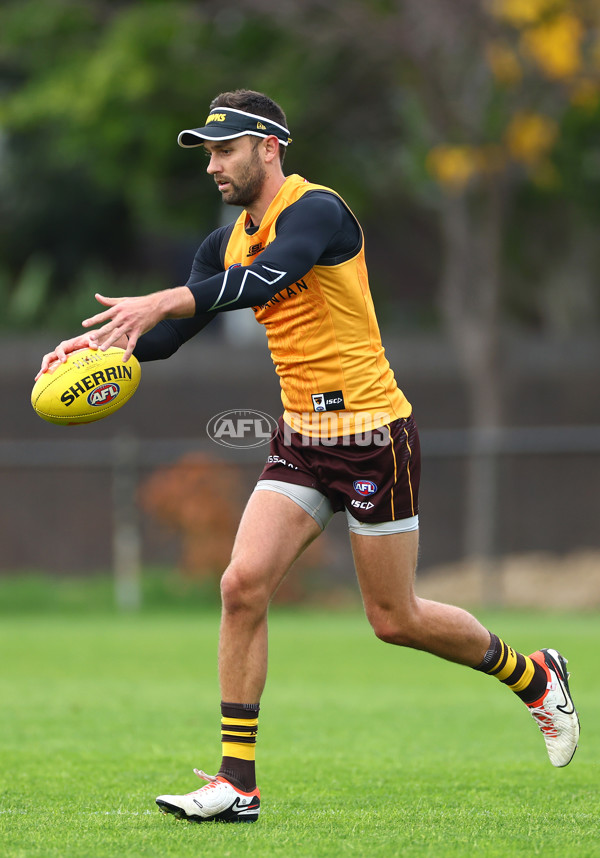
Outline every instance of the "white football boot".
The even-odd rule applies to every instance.
[[[568,681],[569,675],[566,669],[567,661],[554,649],[543,649],[528,656],[545,669],[548,677],[547,689],[543,696],[536,701],[526,704],[544,737],[550,761],[555,767],[564,767],[571,761],[577,748],[580,731],[579,719],[570,693]]]
[[[172,814],[179,819],[197,822],[211,821],[234,822],[255,822],[258,818],[260,807],[260,790],[256,788],[250,792],[245,792],[235,787],[226,779],[220,775],[214,776],[208,775],[198,769],[194,769],[194,774],[210,782],[203,787],[184,795],[160,795],[155,801],[164,814]]]

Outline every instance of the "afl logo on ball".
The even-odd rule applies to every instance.
[[[377,492],[377,485],[373,482],[369,480],[356,480],[353,484],[354,490],[360,495],[364,497],[369,496]]]
[[[113,382],[100,385],[92,390],[88,395],[87,401],[90,406],[101,406],[106,405],[114,401],[120,393],[120,386]]]

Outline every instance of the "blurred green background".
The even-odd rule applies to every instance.
[[[600,288],[598,284],[600,200],[600,8],[589,0],[351,0],[338,5],[314,0],[217,2],[6,0],[0,8],[0,344],[5,409],[0,429],[5,545],[2,569],[99,569],[115,564],[110,535],[111,476],[120,461],[111,444],[121,434],[140,442],[141,477],[194,446],[208,451],[205,422],[223,407],[254,407],[278,414],[278,390],[261,340],[223,319],[165,368],[148,368],[134,406],[75,437],[42,424],[29,409],[26,392],[41,356],[94,309],[93,293],[134,294],[185,282],[197,244],[226,217],[199,152],[175,145],[180,129],[201,125],[215,93],[239,87],[263,90],[283,105],[293,137],[285,168],[337,189],[364,225],[372,286],[389,356],[421,424],[429,469],[423,476],[428,528],[422,570],[469,557],[493,558],[531,551],[565,555],[598,551],[600,452]],[[177,549],[158,543],[156,521],[147,520],[139,553],[142,561],[176,563]],[[87,500],[65,540],[53,499],[82,501]],[[262,453],[240,465],[249,488],[259,471]],[[350,567],[349,556],[337,547],[329,566]],[[219,367],[218,384],[202,371],[207,362]],[[105,443],[73,453],[71,441]]]
[[[79,324],[81,303],[102,280],[127,291],[164,285],[187,273],[190,259],[179,257],[219,220],[219,204],[197,152],[183,154],[175,144],[180,129],[202,123],[211,98],[220,91],[240,87],[264,90],[285,107],[294,139],[287,167],[339,188],[366,224],[373,224],[369,240],[384,259],[371,258],[375,290],[398,324],[411,327],[436,326],[451,316],[448,291],[452,260],[463,270],[453,276],[495,282],[500,317],[524,328],[567,331],[596,328],[600,303],[594,272],[598,251],[595,235],[600,215],[600,51],[597,4],[575,0],[493,0],[447,5],[440,0],[327,4],[316,2],[93,2],[7,0],[0,11],[1,191],[0,268],[3,296],[2,326],[30,328]]]

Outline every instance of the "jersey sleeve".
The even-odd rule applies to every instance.
[[[182,345],[201,331],[216,316],[216,312],[198,314],[191,318],[181,319],[164,319],[153,328],[138,339],[133,353],[140,362],[165,359],[174,354]]]
[[[277,220],[275,240],[261,253],[259,258],[248,266],[236,266],[205,278],[199,268],[194,268],[187,284],[194,296],[197,314],[251,307],[264,304],[281,289],[290,286],[303,277],[321,260],[335,259],[344,253],[352,254],[360,249],[360,230],[353,216],[337,196],[327,192],[311,192],[284,210]]]
[[[134,354],[140,362],[169,358],[186,342],[207,326],[218,313],[214,311],[197,313],[191,318],[162,320],[152,329],[140,337],[134,349]],[[220,248],[227,226],[213,232],[203,241],[195,255],[190,278],[205,279],[224,271],[220,258]]]

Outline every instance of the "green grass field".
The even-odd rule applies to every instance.
[[[161,792],[187,792],[202,785],[191,772],[194,765],[213,772],[219,763],[219,720],[216,663],[217,612],[151,611],[134,617],[105,612],[5,615],[0,622],[0,740],[1,758],[0,855],[15,856],[233,856],[316,858],[323,856],[571,856],[600,856],[598,801],[600,745],[600,683],[596,658],[600,633],[595,615],[557,616],[505,613],[483,616],[483,620],[516,647],[529,651],[548,644],[562,649],[570,659],[572,686],[583,723],[581,746],[571,766],[558,771],[549,764],[541,735],[521,703],[495,680],[419,653],[394,649],[374,640],[361,614],[273,610],[271,621],[271,667],[261,715],[258,754],[263,813],[257,825],[187,824],[159,814],[153,800]]]

